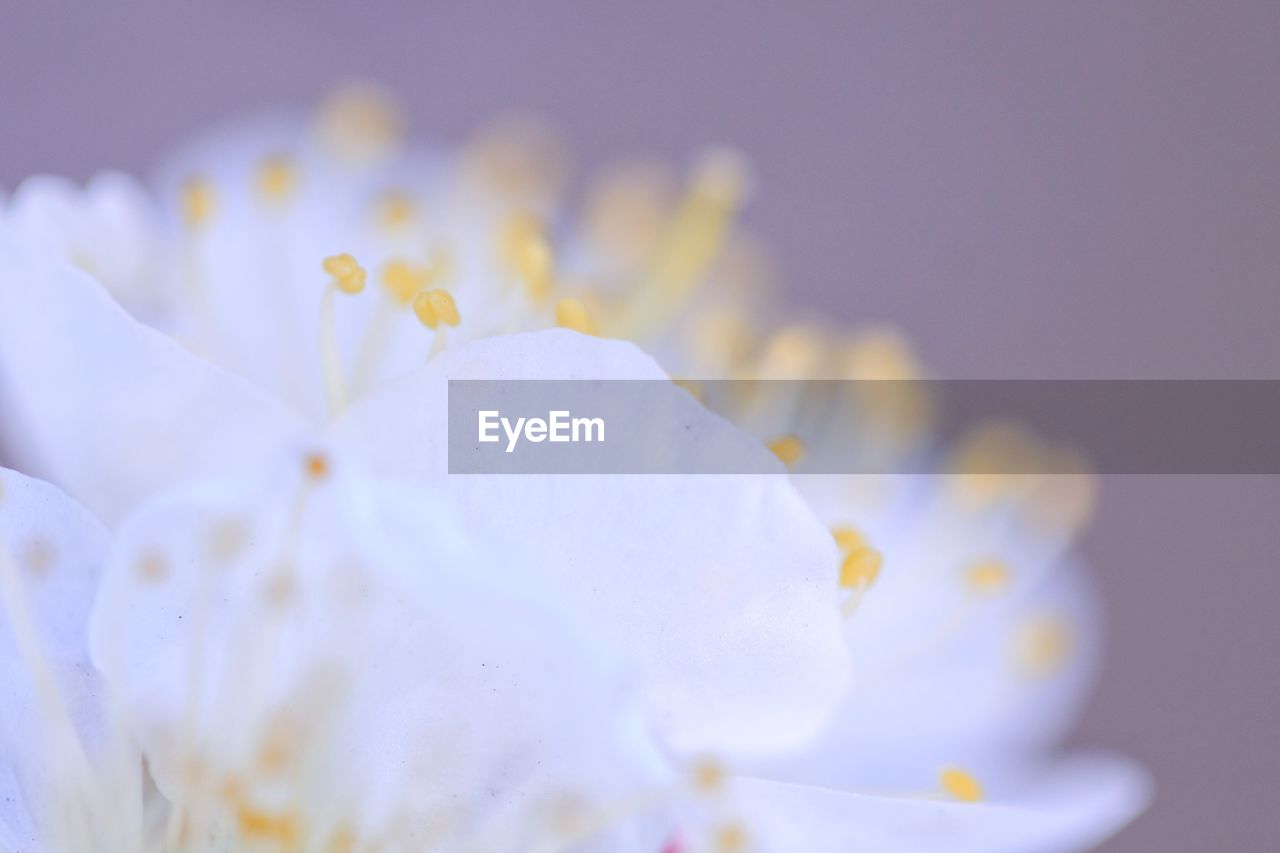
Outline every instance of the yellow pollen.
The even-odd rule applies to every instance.
[[[1070,657],[1075,642],[1070,624],[1066,619],[1056,614],[1042,614],[1029,619],[1019,628],[1015,646],[1016,660],[1022,670],[1033,676],[1046,676],[1060,670]]]
[[[835,525],[831,531],[834,539],[840,551],[847,555],[866,544],[866,540],[857,529],[849,525]]]
[[[184,182],[181,192],[181,206],[184,221],[189,229],[194,230],[205,226],[211,219],[215,211],[216,197],[213,187],[205,178],[193,177]]]
[[[366,272],[351,254],[344,253],[324,258],[322,264],[323,270],[333,278],[333,282],[340,291],[349,294],[358,294],[363,290],[366,282]]]
[[[417,293],[412,302],[413,311],[421,323],[428,328],[435,329],[441,324],[456,327],[460,322],[460,316],[455,301],[449,292],[443,289],[438,288]]]
[[[713,849],[718,853],[741,853],[747,849],[748,843],[748,835],[744,827],[738,823],[731,823],[723,826],[717,830],[714,838]]]
[[[965,577],[966,583],[970,591],[977,594],[992,594],[1003,590],[1008,584],[1010,580],[1010,572],[1006,564],[999,560],[993,559],[987,559],[979,562],[968,570]]]
[[[580,300],[573,298],[564,298],[557,303],[555,311],[556,322],[558,326],[574,330],[584,334],[593,335],[597,334],[596,327],[586,308]]]
[[[245,807],[238,809],[237,816],[240,834],[249,839],[255,839],[275,841],[285,848],[290,848],[298,842],[299,828],[297,818],[291,814],[274,814]]]
[[[410,197],[402,192],[393,191],[385,194],[378,203],[378,221],[384,228],[398,228],[403,227],[411,223],[415,217],[415,207]]]
[[[266,157],[259,167],[256,179],[258,192],[269,202],[278,203],[287,199],[296,189],[298,182],[298,176],[291,159],[284,155],[278,154]]]
[[[975,777],[968,772],[958,767],[947,767],[940,772],[940,781],[943,791],[952,798],[962,802],[973,803],[980,802],[984,796],[982,787]]]
[[[691,780],[695,789],[703,793],[715,793],[722,789],[725,783],[726,773],[724,767],[717,761],[710,759],[704,759],[695,763],[691,770]]]
[[[864,589],[872,585],[879,577],[883,564],[883,555],[874,548],[862,545],[850,551],[842,562],[839,573],[839,583],[841,587],[849,589]]]
[[[768,444],[769,450],[788,467],[794,467],[804,455],[806,449],[803,441],[794,435],[788,434],[775,439]]]

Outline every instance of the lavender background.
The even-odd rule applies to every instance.
[[[578,145],[578,164],[589,167],[616,153],[655,152],[679,158],[704,143],[731,141],[754,156],[762,187],[749,220],[773,239],[798,300],[843,318],[898,321],[952,377],[1276,377],[1280,361],[1280,2],[1118,2],[649,3],[327,2],[136,2],[74,6],[4,0],[0,4],[0,186],[41,170],[84,176],[105,164],[139,171],[183,135],[249,108],[308,102],[333,81],[355,74],[381,78],[404,93],[420,130],[457,135],[503,106],[530,106],[559,120]],[[1275,623],[1280,580],[1280,481],[1273,478],[1110,478],[1088,548],[1102,575],[1112,618],[1111,656],[1080,739],[1126,749],[1150,764],[1161,787],[1153,810],[1105,849],[1118,851],[1272,850],[1280,833],[1275,787],[1280,775],[1280,632]]]

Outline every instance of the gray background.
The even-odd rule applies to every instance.
[[[0,4],[0,185],[39,170],[83,176],[102,164],[139,170],[184,134],[248,108],[309,101],[329,83],[351,74],[373,75],[397,87],[411,104],[418,129],[458,134],[496,109],[517,104],[545,111],[568,128],[587,167],[610,154],[649,151],[678,157],[704,143],[732,141],[753,155],[762,181],[750,221],[773,239],[798,299],[847,319],[890,318],[913,332],[929,361],[956,377],[1275,377],[1280,368],[1280,3],[1090,2],[650,3],[160,2],[69,5],[6,0]],[[1151,813],[1107,848],[1116,851],[1268,850],[1280,836],[1275,787],[1280,775],[1280,679],[1276,668],[1280,485],[1275,478],[1111,478],[1088,547],[1103,576],[1113,621],[1111,658],[1081,738],[1126,749],[1146,761],[1159,778],[1160,796]]]

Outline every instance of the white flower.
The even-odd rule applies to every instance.
[[[120,776],[86,781],[60,751],[53,794],[25,779],[34,763],[20,749],[1,767],[48,816],[81,797],[97,831],[168,849],[139,815],[164,812],[227,841],[235,831],[370,840],[411,825],[410,847],[517,849],[589,836],[607,849],[924,850],[1071,850],[1096,842],[1142,807],[1146,780],[1122,760],[1088,754],[1056,761],[1048,753],[1084,692],[1096,647],[1095,605],[1064,553],[1068,537],[1033,530],[1008,494],[973,510],[929,478],[901,478],[875,506],[849,480],[798,481],[809,506],[781,474],[752,477],[449,477],[445,471],[445,383],[450,377],[662,379],[668,374],[630,345],[578,335],[580,331],[640,339],[682,376],[904,378],[917,370],[895,337],[878,332],[831,349],[802,327],[783,327],[756,345],[762,263],[730,222],[747,189],[744,166],[730,153],[708,154],[679,198],[667,177],[646,167],[612,176],[593,196],[582,228],[566,228],[556,203],[562,170],[552,140],[534,124],[508,126],[461,151],[402,151],[399,116],[376,92],[344,95],[313,123],[277,119],[232,130],[176,156],[158,178],[155,198],[124,176],[102,176],[83,192],[51,179],[23,184],[0,216],[0,451],[69,491],[117,531],[95,616],[93,690],[105,679],[110,700],[68,703],[89,720],[73,725],[95,767],[95,720],[108,719],[108,771],[136,738],[158,791],[118,822],[97,800]],[[860,449],[892,459],[918,451],[928,407],[898,399],[858,413]],[[743,443],[746,437],[672,387],[683,428],[704,444]],[[763,439],[787,429],[787,407],[765,399],[744,422]],[[48,604],[30,612],[82,631],[84,606]],[[494,681],[458,664],[501,660],[519,681]],[[299,446],[323,446],[322,475],[299,473]],[[302,777],[259,773],[264,749]],[[772,448],[790,462],[806,445],[785,434]],[[32,833],[29,813],[18,810],[17,832]],[[698,757],[717,753],[733,774]],[[278,659],[256,654],[259,634]]]

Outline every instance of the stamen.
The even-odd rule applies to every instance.
[[[847,555],[866,544],[866,540],[857,529],[850,525],[835,525],[831,531],[838,548],[843,554]]]
[[[334,324],[334,294],[339,291],[348,294],[358,294],[364,289],[367,273],[350,254],[343,253],[323,259],[322,269],[333,278],[322,296],[320,321],[321,335],[320,342],[326,392],[331,414],[338,414],[346,406],[347,395]]]
[[[284,154],[274,154],[265,158],[259,167],[256,179],[257,190],[266,201],[277,206],[288,199],[296,189],[298,182],[298,175],[291,159]]]
[[[996,559],[985,559],[974,565],[966,572],[965,579],[967,587],[972,593],[980,595],[990,595],[1001,591],[1007,587],[1011,577],[1011,572],[1005,563]]]
[[[140,557],[136,565],[136,570],[141,580],[145,583],[151,584],[163,582],[169,575],[169,565],[164,555],[158,552],[147,552]]]
[[[1045,613],[1028,618],[1019,628],[1015,640],[1015,662],[1022,671],[1031,677],[1044,677],[1060,671],[1072,654],[1075,644],[1071,624],[1059,614]]]
[[[542,225],[537,218],[527,214],[519,214],[510,218],[504,227],[501,239],[502,254],[509,266],[525,284],[533,299],[540,299],[550,294],[554,285],[554,255]]]
[[[322,104],[318,119],[318,133],[330,152],[340,158],[358,164],[365,164],[382,159],[399,147],[404,137],[406,121],[400,106],[393,97],[381,88],[366,84],[356,84],[337,90]]]
[[[691,781],[695,790],[704,794],[711,794],[716,793],[723,789],[727,776],[724,766],[712,759],[703,759],[696,762],[691,769]]]
[[[951,797],[961,802],[972,803],[980,802],[984,797],[983,789],[979,782],[970,773],[959,767],[947,767],[940,772],[940,782],[944,792]]]
[[[414,313],[422,324],[431,329],[436,329],[441,325],[456,327],[460,322],[460,316],[455,302],[449,291],[440,288],[420,292],[414,297],[412,305]]]
[[[641,287],[624,323],[624,337],[635,337],[667,320],[687,299],[692,290],[719,254],[732,223],[747,193],[748,169],[742,157],[732,151],[721,150],[708,153],[699,165],[686,195],[668,225],[644,277],[645,286]]]
[[[801,439],[794,435],[788,434],[779,437],[769,442],[768,447],[773,454],[789,468],[793,468],[804,456],[806,448]]]
[[[390,191],[383,195],[377,205],[377,218],[380,225],[386,229],[397,229],[402,228],[412,223],[416,216],[415,206],[411,198],[405,193],[398,191]]]
[[[729,823],[719,828],[715,833],[713,845],[715,853],[741,853],[747,849],[749,837],[745,827],[739,823]]]
[[[201,229],[206,226],[214,214],[216,207],[216,194],[210,182],[200,177],[193,177],[185,181],[181,190],[181,204],[184,222],[188,228],[193,231]]]
[[[573,298],[564,298],[557,303],[555,311],[556,322],[558,326],[589,335],[597,335],[596,327],[586,308],[580,300]]]
[[[32,578],[39,580],[48,575],[56,561],[56,552],[52,545],[43,539],[37,539],[28,543],[22,550],[19,560]]]
[[[427,277],[419,271],[414,269],[408,262],[396,259],[389,262],[384,266],[381,277],[385,290],[395,303],[406,306],[412,302],[415,295],[426,286]]]
[[[365,271],[351,254],[344,253],[325,258],[322,263],[323,270],[333,277],[333,284],[342,292],[353,295],[362,292],[365,286],[367,275]]]
[[[330,474],[331,466],[328,458],[325,454],[318,452],[314,452],[307,455],[304,462],[304,467],[307,477],[314,481],[322,480]]]
[[[276,814],[255,810],[248,807],[242,807],[237,814],[238,828],[241,835],[248,839],[263,841],[273,841],[279,844],[281,849],[293,849],[299,839],[299,826],[296,816],[289,814]]]
[[[848,553],[841,565],[839,575],[839,585],[845,589],[860,590],[868,588],[878,579],[884,562],[882,554],[876,549],[860,544]]]

